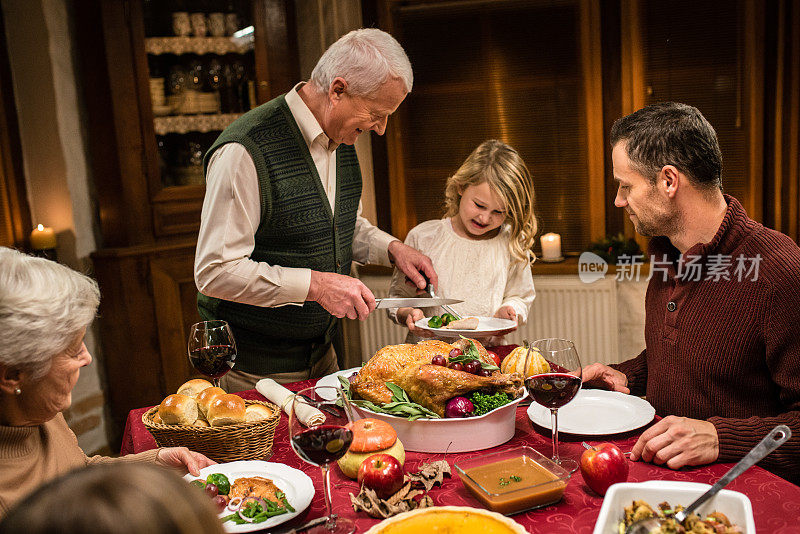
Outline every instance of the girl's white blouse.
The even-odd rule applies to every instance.
[[[492,316],[502,306],[512,306],[516,311],[519,324],[525,324],[532,302],[536,296],[530,267],[523,262],[513,259],[510,254],[508,228],[504,225],[496,237],[485,240],[474,240],[459,236],[454,230],[450,218],[423,222],[409,232],[405,243],[430,256],[439,278],[437,297],[463,299],[463,303],[450,306],[462,316]],[[406,284],[405,274],[395,268],[390,287],[389,297],[416,297],[416,289]],[[442,308],[425,308],[426,317],[443,314]],[[396,309],[389,309],[389,317],[396,322]],[[411,336],[415,342],[417,336]]]

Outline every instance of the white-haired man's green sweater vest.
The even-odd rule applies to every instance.
[[[356,217],[362,189],[361,175],[355,148],[342,144],[336,150],[336,196],[333,213],[307,146],[284,98],[280,96],[248,112],[226,128],[204,156],[206,169],[214,150],[229,142],[241,143],[252,157],[257,173],[260,192],[261,220],[255,235],[255,248],[250,256],[252,260],[275,265],[349,274]],[[336,320],[316,302],[305,302],[303,306],[289,305],[269,308],[238,303],[198,294],[198,309],[204,319],[224,319],[231,325],[237,345],[236,369],[259,375],[299,371],[308,368],[325,354],[336,329]]]

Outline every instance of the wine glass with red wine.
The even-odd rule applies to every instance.
[[[560,457],[558,448],[559,442],[558,436],[557,413],[559,408],[573,400],[581,388],[582,381],[581,376],[582,371],[581,364],[577,351],[573,343],[568,340],[555,338],[539,339],[532,343],[527,354],[526,369],[528,369],[531,358],[535,358],[537,351],[548,363],[550,368],[548,372],[529,376],[525,381],[526,388],[535,402],[549,409],[551,413],[552,427],[553,461],[572,472],[578,469],[578,463],[573,459],[565,459]]]
[[[226,321],[217,320],[199,322],[193,325],[190,330],[188,345],[189,360],[193,367],[202,374],[210,378],[215,386],[219,388],[219,379],[227,373],[234,365],[237,352],[235,341],[231,329]]]
[[[340,388],[331,386],[317,386],[301,390],[293,396],[289,418],[289,431],[291,445],[298,456],[305,461],[321,468],[327,516],[327,521],[306,531],[309,534],[349,534],[355,532],[354,521],[331,514],[329,465],[346,454],[353,439],[353,433],[348,425],[353,420],[349,402]]]

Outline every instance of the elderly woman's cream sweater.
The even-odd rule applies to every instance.
[[[87,457],[78,445],[77,439],[60,412],[56,417],[39,426],[12,427],[0,425],[0,517],[4,516],[10,507],[44,483],[73,469],[95,463],[119,461],[155,462],[158,449],[119,458],[99,456]]]

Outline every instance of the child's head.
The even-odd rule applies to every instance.
[[[455,174],[448,178],[445,193],[446,216],[450,217],[458,215],[462,209],[483,211],[492,200],[487,198],[484,184],[488,184],[489,196],[493,195],[500,205],[488,213],[480,221],[489,225],[479,229],[477,233],[488,233],[503,224],[508,224],[510,233],[510,247],[512,256],[520,260],[528,260],[537,229],[537,223],[534,211],[534,190],[532,177],[523,160],[516,150],[499,140],[487,140],[477,147],[467,158]],[[476,206],[472,198],[476,193],[480,200]],[[503,216],[498,216],[498,210]],[[462,203],[468,204],[462,207]]]

